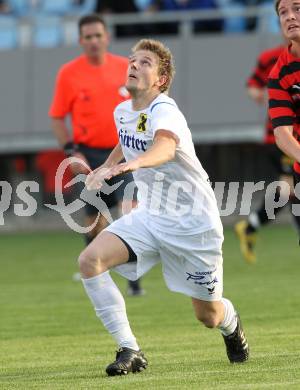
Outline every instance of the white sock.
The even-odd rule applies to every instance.
[[[101,320],[104,326],[116,341],[119,347],[127,347],[136,350],[140,349],[132,332],[128,321],[124,299],[120,291],[112,279],[108,271],[97,276],[82,280],[84,287],[91,301],[94,306],[97,317]]]
[[[221,300],[224,306],[224,318],[222,322],[219,326],[221,333],[225,336],[231,335],[234,331],[236,329],[237,323],[236,313],[233,305],[230,300],[226,299],[227,298],[222,298]]]

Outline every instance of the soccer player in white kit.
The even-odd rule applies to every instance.
[[[209,328],[219,328],[224,339],[229,360],[233,363],[247,361],[249,349],[238,314],[229,300],[222,297],[223,283],[222,253],[223,231],[215,197],[207,174],[196,156],[191,134],[186,121],[173,99],[166,96],[175,72],[171,53],[161,42],[147,39],[137,42],[130,55],[126,86],[132,98],[118,105],[113,113],[119,136],[119,143],[103,165],[88,175],[86,183],[88,189],[99,189],[104,180],[123,173],[132,172],[138,189],[138,207],[114,222],[97,236],[89,246],[83,250],[79,258],[79,263],[83,284],[98,316],[119,347],[115,361],[106,367],[106,373],[111,376],[141,371],[147,367],[147,361],[132,332],[127,317],[124,299],[108,272],[112,268],[127,278],[134,280],[140,277],[158,262],[162,263],[163,276],[169,289],[190,296],[197,319]],[[124,157],[126,162],[120,163]]]

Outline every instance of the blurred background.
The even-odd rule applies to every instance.
[[[141,37],[150,37],[162,40],[173,52],[177,72],[170,96],[174,97],[188,121],[200,160],[209,174],[212,182],[272,181],[273,169],[264,153],[262,142],[264,131],[266,109],[257,107],[246,95],[246,81],[255,65],[256,59],[261,50],[281,44],[278,22],[272,1],[252,0],[161,0],[135,0],[129,1],[97,0],[0,0],[0,88],[0,182],[8,181],[12,188],[12,199],[9,207],[3,215],[1,230],[6,231],[67,228],[60,215],[45,207],[44,203],[55,203],[54,180],[56,169],[64,157],[51,131],[48,111],[52,96],[55,77],[59,67],[80,53],[78,45],[77,21],[80,16],[92,12],[105,14],[111,36],[110,52],[127,56],[134,43]],[[13,207],[14,203],[22,203],[16,192],[17,185],[23,180],[36,180],[39,184],[39,191],[31,194],[37,200],[38,210],[33,216],[19,218],[15,216]],[[232,215],[223,218],[224,223],[232,224],[238,216],[238,205]],[[66,201],[72,201],[71,188],[63,188]],[[66,172],[65,183],[71,179],[71,174]],[[2,184],[0,188],[2,201],[5,194]]]

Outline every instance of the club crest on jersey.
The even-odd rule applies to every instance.
[[[299,83],[297,84],[292,85],[291,89],[292,91],[292,99],[295,101],[299,101],[300,99],[300,87]]]
[[[147,114],[143,113],[142,112],[139,116],[138,123],[137,122],[136,132],[141,133],[145,133],[146,131]]]

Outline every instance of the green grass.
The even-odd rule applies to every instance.
[[[300,289],[299,285],[300,259],[295,233],[291,227],[271,226],[261,232],[257,248],[259,260],[255,266],[246,265],[240,256],[237,242],[231,230],[226,230],[224,248],[225,268],[224,272],[225,296],[231,299],[240,312],[251,349],[251,359],[245,365],[230,365],[227,360],[222,339],[218,331],[206,329],[195,321],[189,297],[168,292],[162,279],[160,267],[156,267],[144,278],[143,284],[148,294],[144,297],[126,298],[129,317],[134,331],[149,360],[149,368],[140,374],[109,378],[105,376],[104,368],[114,357],[115,345],[96,317],[80,283],[73,282],[71,276],[77,269],[76,259],[83,245],[81,237],[73,233],[50,233],[10,235],[0,235],[1,260],[0,285],[0,389],[175,389],[300,389]],[[126,288],[126,281],[116,276],[116,280],[123,292]]]

